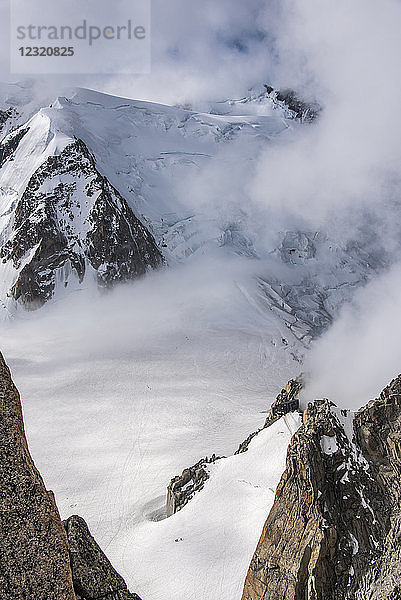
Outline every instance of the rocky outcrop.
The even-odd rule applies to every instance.
[[[294,113],[295,117],[303,122],[311,122],[317,119],[322,109],[320,105],[315,101],[307,101],[303,99],[292,89],[284,89],[276,90],[272,87],[268,85],[265,85],[267,95],[273,98],[277,102],[286,106]]]
[[[3,110],[0,110],[0,133],[3,134],[7,133],[7,129],[9,132],[13,125],[15,127],[20,115],[17,110],[13,107],[9,107]]]
[[[0,132],[1,132],[4,126],[7,121],[11,116],[11,110],[13,109],[8,109],[6,110],[0,110]]]
[[[339,411],[327,400],[310,403],[304,414],[303,425],[293,437],[288,450],[286,469],[277,489],[275,501],[266,522],[245,582],[243,600],[335,600],[399,598],[400,574],[399,562],[400,520],[399,500],[401,459],[400,444],[401,404],[401,376],[384,390],[379,399],[371,402],[354,416],[346,411]]]
[[[371,402],[357,413],[354,426],[356,439],[381,489],[381,509],[378,513],[378,517],[386,526],[386,535],[381,543],[381,551],[379,557],[361,577],[355,593],[355,600],[380,600],[384,599],[397,600],[401,599],[401,509],[400,505],[401,481],[401,375],[382,391],[379,399]]]
[[[72,577],[69,560],[67,537],[63,528],[52,494],[48,493],[29,453],[25,435],[19,394],[12,381],[9,370],[0,354],[0,477],[1,485],[0,508],[1,513],[0,528],[0,582],[1,598],[5,600],[23,599],[48,600],[74,600],[75,596],[72,583]]]
[[[272,404],[270,410],[263,427],[249,435],[247,439],[242,442],[235,454],[240,454],[247,451],[250,443],[255,436],[259,434],[262,429],[268,427],[273,423],[286,414],[298,411],[299,409],[299,395],[304,385],[303,376],[302,374],[295,379],[290,380],[278,395]]]
[[[7,160],[12,160],[14,153],[18,147],[19,143],[29,130],[28,126],[27,128],[21,128],[14,132],[8,135],[0,144],[0,168],[4,165]]]
[[[124,580],[115,570],[90,533],[85,520],[78,516],[73,516],[63,522],[68,538],[69,550],[73,583],[77,598],[81,600],[140,600],[139,596],[130,593]]]
[[[3,243],[0,249],[0,257],[4,263],[11,263],[18,273],[10,294],[28,309],[40,307],[53,296],[57,284],[66,288],[72,281],[81,285],[88,271],[92,271],[100,288],[109,288],[116,284],[141,277],[149,270],[158,268],[165,263],[152,235],[134,214],[126,201],[112,185],[97,171],[94,159],[83,142],[78,139],[66,146],[59,155],[51,156],[38,168],[31,178],[15,209],[11,235]],[[9,140],[0,145],[0,159],[8,160],[25,131],[21,129],[13,133]]]
[[[266,420],[265,427],[269,425],[276,420],[288,413],[298,411],[300,406],[299,395],[304,386],[304,382],[303,373],[296,378],[290,380],[277,396],[270,409],[269,414]]]
[[[168,518],[180,510],[192,499],[196,492],[200,491],[209,477],[208,465],[212,464],[223,457],[217,457],[213,454],[210,458],[201,459],[199,462],[183,471],[181,476],[177,476],[172,479],[167,489],[166,514]]]

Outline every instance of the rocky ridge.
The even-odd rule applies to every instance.
[[[91,534],[84,519],[75,515],[62,522],[68,539],[70,562],[74,589],[78,600],[92,600],[96,599],[111,600],[140,600],[139,595],[130,593],[124,580],[113,567]]]
[[[185,506],[194,496],[198,492],[203,488],[210,475],[208,466],[226,457],[217,456],[214,454],[209,458],[202,459],[192,466],[183,470],[181,475],[176,476],[170,482],[167,488],[166,516],[170,517]],[[268,427],[284,415],[292,412],[296,412],[299,408],[299,394],[303,386],[302,376],[299,376],[296,380],[291,380],[287,383],[286,388],[281,391],[272,405],[268,416],[263,427],[249,435],[247,439],[241,443],[235,455],[240,454],[247,451],[251,440],[265,428]]]
[[[286,468],[276,492],[275,501],[266,522],[245,582],[243,600],[269,599],[274,600],[335,600],[400,598],[399,544],[400,524],[399,498],[401,399],[401,375],[387,387],[378,398],[354,415],[346,411],[339,411],[327,400],[316,401],[308,405],[303,418],[303,424],[293,437],[288,450]]]
[[[23,138],[29,130],[28,126],[25,128],[21,127],[16,131],[11,133],[1,141],[0,146],[0,169],[8,160],[12,161],[13,159],[14,153],[18,147],[19,144]]]
[[[302,373],[297,378],[290,380],[277,396],[271,406],[263,427],[250,434],[247,439],[242,442],[235,454],[240,454],[247,451],[251,440],[265,428],[269,426],[286,414],[298,411],[300,403],[299,396],[304,384]]]
[[[5,135],[14,129],[17,128],[20,123],[21,119],[21,115],[18,111],[15,106],[7,106],[0,110],[0,135]]]

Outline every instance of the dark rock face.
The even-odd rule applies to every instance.
[[[304,386],[302,373],[295,379],[290,380],[277,396],[271,407],[267,418],[263,427],[249,435],[245,441],[241,443],[235,454],[239,454],[247,451],[250,443],[255,436],[259,434],[262,429],[268,427],[284,415],[299,410],[299,395],[303,387]]]
[[[219,460],[222,457],[217,457],[213,454],[211,458],[206,457],[191,467],[184,470],[181,476],[177,476],[172,479],[167,489],[166,515],[168,518],[180,510],[192,499],[196,492],[200,491],[209,477],[207,466]]]
[[[0,133],[6,133],[8,128],[9,131],[11,126],[18,121],[19,113],[14,107],[10,107],[5,110],[0,110]]]
[[[10,261],[19,272],[17,280],[11,290],[12,296],[30,310],[41,306],[53,296],[57,282],[67,287],[72,277],[81,284],[88,270],[93,270],[100,288],[109,288],[115,284],[140,277],[149,270],[158,268],[165,263],[152,235],[137,218],[119,192],[97,171],[93,157],[81,140],[77,140],[62,151],[60,155],[50,157],[40,166],[32,177],[15,210],[13,233],[0,249],[0,258],[5,262]],[[22,130],[18,130],[13,136],[22,135]],[[8,146],[2,152],[11,152]]]
[[[304,122],[312,122],[318,117],[322,109],[316,101],[308,102],[299,97],[295,91],[291,89],[285,89],[275,90],[272,86],[265,85],[266,93],[277,101],[286,105],[294,114],[296,118]]]
[[[13,155],[19,144],[22,139],[29,130],[29,128],[21,128],[16,131],[8,135],[0,144],[0,169],[8,159],[12,161]]]
[[[401,510],[400,506],[401,490],[401,375],[387,386],[383,391],[378,399],[369,403],[366,407],[360,410],[355,417],[355,433],[357,441],[381,489],[378,517],[386,526],[386,535],[381,543],[381,551],[377,560],[362,576],[355,594],[355,600],[380,600],[384,599],[397,600],[401,598]]]
[[[302,373],[295,379],[290,380],[285,387],[276,398],[275,402],[272,405],[268,416],[266,420],[265,426],[267,426],[284,415],[299,410],[299,395],[304,385]]]
[[[140,600],[139,596],[130,593],[124,580],[115,570],[90,533],[85,520],[78,516],[73,516],[63,522],[68,538],[73,584],[78,600]]]
[[[329,401],[316,401],[305,411],[303,425],[293,437],[288,451],[286,468],[276,492],[276,498],[265,525],[245,582],[243,600],[269,599],[274,600],[337,600],[398,598],[401,583],[400,554],[400,514],[399,503],[401,456],[400,447],[401,403],[401,376],[353,418],[344,411],[337,411]]]
[[[163,263],[163,259],[152,236],[134,215],[129,206],[105,178],[99,176],[94,185],[94,189],[100,192],[88,218],[90,228],[84,241],[87,248],[86,254],[92,266],[97,272],[98,286],[105,288],[110,288],[117,282],[121,282],[140,277],[146,274],[149,269],[160,267]]]
[[[10,117],[10,115],[8,110],[6,111],[0,110],[0,131],[3,129],[4,125]]]
[[[300,119],[305,122],[312,122],[318,117],[321,111],[321,108],[317,102],[307,102],[299,97],[294,90],[288,89],[282,89],[277,94],[277,100],[286,104],[296,115]]]
[[[1,485],[0,508],[0,595],[3,600],[28,599],[33,600],[75,600],[68,551],[67,537],[63,528],[52,494],[47,492],[42,479],[30,456],[25,436],[20,399],[4,360],[0,354],[0,477]]]

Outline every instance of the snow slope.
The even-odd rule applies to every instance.
[[[300,416],[293,413],[283,417],[268,428],[261,431],[251,442],[247,452],[220,460],[209,466],[210,478],[203,489],[180,511],[171,517],[159,522],[146,522],[126,533],[123,543],[126,549],[123,553],[124,569],[133,574],[133,579],[141,582],[141,592],[144,598],[155,600],[187,600],[194,598],[229,600],[240,599],[246,574],[267,515],[273,504],[277,485],[285,468],[286,451],[291,438],[300,425]],[[141,549],[136,556],[132,554],[132,548]],[[143,573],[149,574],[146,580]]]

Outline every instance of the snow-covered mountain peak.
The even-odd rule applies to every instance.
[[[278,115],[261,118],[202,114],[180,108],[116,97],[86,89],[77,89],[71,98],[59,97],[47,107],[42,107],[24,123],[7,134],[1,142],[1,158],[0,183],[2,192],[1,217],[2,258],[5,271],[1,296],[2,303],[12,310],[13,298],[26,299],[26,294],[21,290],[20,269],[32,268],[28,279],[38,279],[33,260],[38,251],[37,244],[49,243],[41,237],[49,234],[49,228],[36,227],[39,221],[48,220],[50,207],[54,212],[56,195],[58,207],[51,219],[52,231],[68,238],[72,230],[75,236],[66,244],[70,250],[77,245],[86,246],[81,236],[89,235],[88,215],[92,214],[88,198],[92,192],[88,177],[92,176],[119,197],[118,204],[124,202],[133,219],[139,219],[169,261],[180,260],[196,251],[213,239],[218,243],[220,231],[200,214],[194,217],[194,209],[189,202],[185,208],[175,194],[176,182],[202,167],[219,153],[219,146],[229,144],[235,139],[254,140],[257,148],[261,138],[266,140],[286,129],[288,125]],[[29,304],[35,305],[35,295],[40,296],[39,305],[54,294],[56,275],[54,270],[66,262],[59,257],[46,266],[51,282],[51,293],[44,293],[30,283]],[[31,243],[27,243],[27,223],[35,223],[36,233],[30,232]],[[65,211],[67,204],[69,208],[69,225],[65,226],[65,215],[59,212],[61,205]],[[84,281],[82,269],[72,268],[77,274],[79,283]],[[64,287],[68,287],[69,276],[64,274]],[[105,268],[102,262],[96,268],[99,282],[99,269]],[[18,256],[9,248],[18,246]],[[161,254],[158,250],[159,257],[153,265],[161,262]],[[67,246],[63,241],[57,252]],[[71,212],[72,195],[75,209]],[[43,197],[48,208],[43,208]],[[154,248],[149,255],[156,255]],[[120,219],[115,215],[115,224]]]
[[[252,282],[238,281],[238,287],[249,303],[251,313],[263,314],[269,323],[272,318],[281,333],[272,335],[272,341],[279,337],[298,357],[298,350],[328,326],[344,301],[348,300],[357,286],[366,282],[370,274],[385,265],[385,255],[374,254],[357,241],[351,249],[324,232],[292,230],[269,233],[268,240],[276,239],[274,246],[258,233],[263,228],[260,217],[252,213],[240,179],[250,180],[259,156],[268,147],[307,127],[274,91],[255,90],[241,100],[226,101],[224,110],[197,112],[187,107],[177,107],[118,97],[78,87],[70,97],[59,96],[6,134],[0,143],[0,218],[1,274],[0,303],[6,316],[22,305],[33,307],[76,290],[100,287],[131,279],[167,262],[172,267],[200,254],[207,261],[237,255],[258,265],[250,269],[258,275]],[[218,181],[208,187],[209,179]]]

